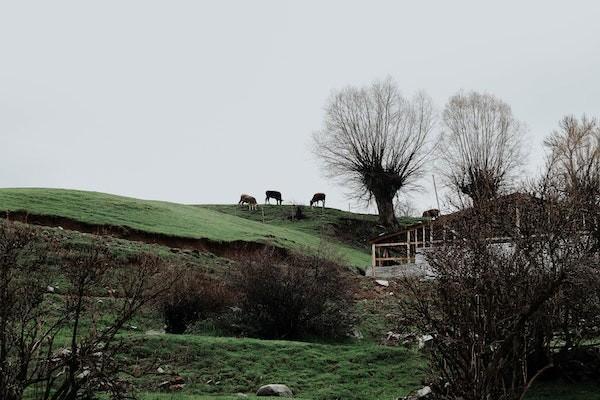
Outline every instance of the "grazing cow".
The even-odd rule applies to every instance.
[[[325,201],[326,195],[323,193],[315,193],[312,198],[310,202],[310,205],[312,208],[313,204],[317,203],[317,206],[319,201],[322,202],[323,209],[325,206]]]
[[[439,209],[430,209],[423,212],[422,217],[427,218],[435,219],[440,216],[440,212]]]
[[[266,196],[265,203],[269,203],[270,205],[270,200],[271,198],[275,199],[277,204],[280,205],[282,204],[282,196],[281,192],[277,191],[266,190]]]
[[[248,204],[248,209],[251,210],[256,210],[257,208],[257,202],[255,198],[254,197],[247,194],[242,194],[238,203],[240,205]]]

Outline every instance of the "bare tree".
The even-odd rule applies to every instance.
[[[378,208],[380,224],[390,227],[398,226],[394,214],[394,197],[398,191],[412,186],[422,175],[427,157],[431,153],[430,139],[434,124],[434,113],[431,99],[421,92],[410,99],[403,97],[394,81],[388,79],[364,88],[348,87],[333,94],[327,103],[323,129],[314,134],[315,152],[324,162],[329,176],[350,184],[358,191],[358,197],[370,201],[374,198]]]
[[[406,196],[401,197],[397,195],[394,204],[395,212],[396,216],[401,217],[409,217],[418,216],[418,211],[411,199]]]
[[[573,116],[566,116],[559,122],[559,130],[555,131],[545,142],[551,153],[549,161],[549,170],[553,178],[557,180],[557,186],[564,189],[564,194],[572,198],[576,197],[591,204],[586,205],[589,209],[598,206],[600,190],[600,126],[596,118],[589,119],[585,115],[579,120]]]
[[[524,126],[513,116],[510,106],[493,95],[472,92],[468,94],[459,93],[450,98],[443,113],[443,129],[441,143],[439,147],[442,164],[441,171],[446,177],[449,184],[463,194],[468,196],[474,201],[489,199],[494,197],[510,182],[523,162],[522,141]]]

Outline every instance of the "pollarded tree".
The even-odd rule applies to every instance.
[[[394,213],[394,197],[399,190],[411,187],[422,176],[425,161],[431,152],[431,137],[434,124],[434,111],[430,98],[423,93],[419,93],[411,99],[403,97],[396,83],[390,79],[363,88],[349,87],[333,93],[327,104],[323,128],[314,134],[315,151],[325,164],[329,176],[339,180],[344,183],[350,183],[358,193],[357,197],[368,201],[375,200],[378,210],[380,223],[388,227],[398,226]]]
[[[584,116],[579,120],[573,116],[566,116],[559,122],[559,130],[556,131],[544,142],[551,152],[549,163],[550,170],[553,177],[559,180],[560,187],[562,187],[567,195],[576,196],[580,199],[597,205],[600,192],[600,125],[597,119],[591,119]]]
[[[443,113],[443,128],[440,147],[441,169],[449,184],[463,194],[468,196],[474,201],[489,199],[499,194],[514,177],[523,162],[522,143],[524,127],[513,115],[510,106],[493,95],[473,92],[467,94],[459,93],[450,98]]]
[[[564,198],[577,209],[581,220],[592,233],[591,237],[594,241],[596,250],[600,245],[600,124],[596,118],[589,119],[585,115],[579,120],[572,116],[566,116],[560,121],[558,129],[544,142],[551,152],[548,165],[550,178],[556,187],[561,191]]]

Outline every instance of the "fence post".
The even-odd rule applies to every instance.
[[[376,245],[374,244],[372,244],[372,274],[373,278],[375,276],[376,258]]]

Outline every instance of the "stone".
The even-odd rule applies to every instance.
[[[286,397],[293,397],[293,393],[289,387],[283,384],[269,384],[260,387],[256,393],[257,396],[265,396]]]
[[[388,287],[389,285],[389,281],[385,280],[375,280],[376,283],[381,286]]]
[[[157,369],[157,373],[162,374],[166,373],[165,372],[165,371],[162,367],[158,367]]]
[[[158,384],[158,388],[163,388],[168,386],[170,382],[168,381],[164,381]]]
[[[55,291],[55,288],[51,286],[47,286],[47,292],[52,293],[56,292]]]
[[[425,397],[432,393],[432,391],[430,387],[428,386],[426,386],[421,389],[419,389],[415,394],[418,399]]]
[[[399,400],[424,400],[431,399],[432,397],[432,391],[430,387],[429,386],[425,386],[412,394],[398,399]]]
[[[174,384],[169,386],[168,390],[173,392],[174,391],[181,391],[186,386],[183,384]]]
[[[421,349],[422,349],[429,346],[430,345],[432,340],[433,340],[433,336],[429,335],[424,335],[418,338],[418,348]]]

